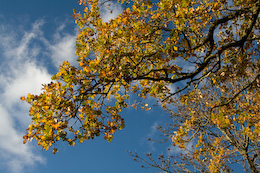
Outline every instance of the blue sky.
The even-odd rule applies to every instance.
[[[19,97],[29,94],[27,93],[38,94],[41,92],[41,84],[50,82],[50,78],[58,70],[59,64],[66,60],[76,65],[75,49],[74,45],[77,32],[77,28],[71,15],[74,8],[78,8],[77,0],[17,0],[7,1],[1,0],[0,3],[0,73],[0,139],[0,172],[7,173],[40,173],[75,172],[108,173],[135,172],[140,173],[153,172],[156,170],[140,168],[140,164],[133,161],[133,158],[127,154],[127,150],[135,152],[135,151],[144,156],[144,153],[152,152],[159,154],[166,151],[170,144],[161,145],[148,142],[147,138],[159,136],[160,134],[156,129],[156,125],[164,125],[165,121],[169,121],[167,114],[158,107],[153,107],[150,111],[146,111],[130,109],[122,112],[123,117],[126,119],[126,128],[117,133],[110,144],[101,137],[91,141],[84,141],[83,144],[78,144],[74,147],[68,147],[66,143],[60,143],[58,147],[60,151],[54,156],[51,151],[43,151],[34,140],[26,145],[22,144],[22,137],[26,132],[25,130],[31,121],[28,115],[29,105],[20,101]],[[119,5],[114,5],[115,9],[113,15],[104,9],[102,16],[107,20],[120,12],[121,8]],[[154,100],[148,100],[150,104]]]

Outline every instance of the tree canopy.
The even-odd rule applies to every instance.
[[[160,128],[166,138],[172,140],[172,144],[185,150],[185,154],[179,157],[171,155],[167,158],[161,157],[161,164],[155,164],[150,154],[145,160],[133,153],[136,159],[167,172],[192,171],[198,170],[205,172],[231,172],[233,163],[241,164],[245,169],[257,173],[260,162],[259,157],[260,114],[259,116],[260,103],[259,78],[260,74],[259,45],[260,36],[259,32],[260,26],[259,16],[260,8],[260,0],[205,0],[201,1],[177,0],[160,0],[156,1],[144,0],[118,0],[126,8],[117,16],[106,23],[101,17],[101,7],[110,8],[109,1],[89,0],[80,0],[78,4],[82,5],[82,10],[78,11],[74,10],[73,16],[79,28],[79,32],[76,42],[76,51],[78,66],[73,66],[68,62],[64,62],[50,84],[43,85],[43,92],[39,95],[29,94],[21,99],[31,104],[30,113],[32,124],[27,128],[28,133],[24,137],[24,143],[34,137],[45,150],[60,140],[65,141],[74,146],[76,141],[82,142],[101,135],[110,142],[115,132],[124,128],[125,123],[123,118],[120,114],[121,110],[130,106],[150,109],[144,98],[152,97],[159,101],[163,109],[168,112],[174,121],[166,127]],[[131,105],[128,100],[137,96],[143,99]],[[195,144],[191,150],[186,147],[188,143]],[[59,150],[53,148],[54,153]]]

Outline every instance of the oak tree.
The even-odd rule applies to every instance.
[[[76,141],[82,142],[103,135],[106,141],[111,141],[115,132],[124,128],[125,123],[123,118],[120,114],[121,110],[130,106],[149,109],[144,98],[151,97],[157,99],[174,120],[172,124],[161,128],[166,138],[172,140],[172,144],[182,148],[186,152],[181,156],[160,157],[161,163],[157,164],[149,153],[147,156],[148,160],[143,159],[136,154],[131,154],[138,160],[167,172],[193,171],[214,172],[229,172],[232,168],[232,163],[239,163],[252,172],[258,172],[259,162],[259,147],[260,123],[259,108],[260,94],[259,90],[260,62],[259,58],[260,0],[205,0],[201,1],[177,0],[131,0],[118,0],[125,7],[122,13],[107,22],[102,19],[101,12],[101,6],[109,7],[109,1],[89,0],[80,0],[79,4],[83,6],[81,11],[74,10],[73,18],[80,29],[76,42],[76,51],[78,66],[72,66],[69,62],[64,62],[57,73],[52,78],[53,82],[47,85],[43,85],[43,92],[39,95],[29,94],[21,99],[31,104],[30,113],[32,124],[27,128],[28,133],[24,137],[24,143],[33,138],[46,150],[60,140],[65,141],[74,146]],[[135,94],[143,100],[132,105],[128,102]],[[193,144],[192,150],[186,147],[189,143]],[[53,148],[54,153],[59,150]]]

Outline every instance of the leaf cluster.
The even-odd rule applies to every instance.
[[[260,63],[259,58],[260,0],[253,0],[208,0],[198,1],[176,0],[162,0],[154,1],[146,0],[120,1],[125,7],[121,14],[107,22],[102,19],[101,11],[103,6],[109,8],[109,1],[102,2],[98,0],[80,0],[79,4],[83,6],[82,11],[73,10],[75,22],[80,28],[76,43],[76,51],[78,67],[74,67],[65,61],[61,66],[58,73],[52,78],[55,82],[43,86],[43,93],[39,95],[30,95],[21,98],[31,104],[30,114],[33,121],[24,137],[25,141],[34,137],[45,150],[61,139],[65,141],[74,146],[76,141],[82,142],[103,134],[105,139],[110,142],[116,130],[122,130],[126,124],[120,114],[121,110],[130,106],[136,107],[142,104],[144,109],[149,109],[147,103],[137,102],[134,106],[129,103],[130,96],[136,95],[142,99],[152,97],[158,100],[164,109],[168,111],[174,122],[163,131],[167,139],[171,139],[173,144],[188,152],[182,157],[185,164],[173,164],[177,171],[188,171],[191,165],[205,172],[229,172],[231,163],[240,163],[253,172],[258,172],[259,160],[259,136],[260,132],[259,103],[260,96],[259,91]],[[186,147],[189,142],[194,144],[192,150],[187,151]],[[170,172],[171,162],[167,162],[167,166],[162,169]],[[137,154],[133,156],[144,161]],[[173,106],[177,107],[177,111],[173,110]],[[149,154],[148,160],[153,161]],[[169,160],[176,158],[169,156]],[[54,148],[54,153],[58,150]]]

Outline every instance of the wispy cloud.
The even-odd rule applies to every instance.
[[[167,148],[167,152],[168,152],[172,155],[177,155],[175,154],[184,153],[182,154],[189,152],[187,151],[192,151],[192,149],[195,144],[194,140],[189,143],[185,144],[186,150],[184,150],[177,146],[173,146],[171,142],[170,143],[168,147]]]
[[[35,150],[29,145],[23,145],[22,143],[22,139],[23,133],[19,132],[19,129],[16,128],[15,122],[11,115],[10,116],[9,110],[5,108],[3,104],[1,102],[0,107],[0,139],[1,137],[0,144],[1,158],[3,164],[7,167],[9,172],[18,173],[23,172],[23,168],[26,166],[35,166],[35,163],[39,162],[40,163],[44,163],[44,160],[45,161],[43,157],[33,152]]]
[[[158,122],[153,122],[155,123],[151,126],[150,131],[149,135],[148,133],[148,138],[152,138],[156,135],[157,135],[159,131],[158,130],[158,125],[159,127]],[[152,151],[155,151],[156,150],[154,146],[154,143],[152,142],[150,142],[148,143]]]
[[[121,13],[122,13],[123,9],[121,5],[119,3],[110,1],[107,1],[101,8],[101,16],[104,22],[108,22],[111,19],[117,16]]]
[[[59,42],[55,42],[54,44],[50,46],[52,56],[52,60],[55,65],[55,66],[59,66],[60,64],[66,60],[67,61],[68,61],[74,65],[76,64],[76,58],[77,58],[75,54],[75,38],[77,38],[73,35],[66,34],[68,35],[63,36],[65,37],[58,38]]]
[[[25,130],[30,122],[29,112],[29,105],[19,100],[21,96],[25,96],[29,93],[36,94],[40,94],[43,83],[49,83],[52,75],[48,71],[48,67],[46,62],[52,62],[53,67],[58,66],[58,64],[70,57],[75,59],[75,50],[74,46],[75,40],[74,41],[75,35],[67,33],[62,34],[64,28],[59,28],[54,34],[53,40],[49,40],[44,37],[44,33],[42,27],[44,24],[44,20],[38,20],[32,24],[29,30],[17,31],[14,29],[17,27],[5,24],[0,25],[0,57],[1,61],[0,68],[0,122],[0,151],[1,169],[13,173],[19,173],[24,172],[27,167],[26,172],[33,170],[38,163],[44,164],[46,160],[35,147],[28,143],[24,145],[22,137],[25,133]]]
[[[0,48],[1,52],[0,56],[1,60],[1,70],[0,77],[1,81],[0,88],[0,139],[0,152],[5,154],[1,154],[1,159],[8,171],[14,173],[19,172],[23,172],[23,168],[27,166],[33,166],[37,163],[44,163],[44,158],[38,153],[34,153],[34,148],[29,144],[24,146],[22,137],[30,121],[28,116],[28,105],[19,101],[20,96],[25,95],[29,92],[33,92],[35,94],[40,92],[41,87],[41,83],[48,82],[50,81],[50,74],[48,74],[47,70],[36,64],[36,59],[39,54],[39,49],[31,49],[30,44],[40,33],[40,27],[43,23],[40,21],[33,24],[31,30],[23,33],[23,35],[20,39],[16,34],[12,34],[13,31],[5,27],[1,27],[0,36]]]
[[[77,31],[75,28],[73,34],[65,32],[66,28],[66,22],[64,25],[64,23],[59,25],[56,31],[53,35],[53,39],[51,40],[46,39],[45,37],[41,37],[41,41],[46,45],[46,49],[49,50],[49,55],[51,58],[53,65],[57,67],[58,68],[60,64],[61,64],[65,61],[69,61],[72,65],[76,65],[77,63],[76,59],[77,59],[75,52],[76,48],[75,46]]]

